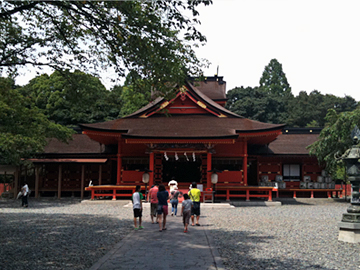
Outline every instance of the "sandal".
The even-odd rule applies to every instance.
[[[200,226],[200,224],[198,223],[196,223],[196,226]]]
[[[163,228],[162,230],[167,230],[167,228]]]

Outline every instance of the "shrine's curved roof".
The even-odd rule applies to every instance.
[[[245,133],[269,131],[282,129],[285,126],[281,124],[270,124],[243,118],[221,118],[211,115],[173,115],[167,116],[155,116],[147,118],[123,118],[105,122],[92,124],[84,124],[79,126],[83,129],[111,132],[121,132],[123,137],[174,137],[178,138],[182,137],[186,138],[215,137],[220,137],[237,136],[238,133]]]
[[[196,113],[166,114],[158,111],[163,108],[172,107],[171,102],[168,102],[162,98],[158,98],[144,107],[130,115],[119,119],[99,123],[78,125],[85,131],[94,131],[111,133],[106,136],[111,136],[110,134],[120,134],[124,138],[165,138],[170,139],[174,138],[178,139],[191,138],[237,138],[242,134],[245,138],[251,134],[255,134],[261,136],[271,136],[265,141],[268,143],[277,137],[270,131],[277,131],[279,135],[285,124],[270,124],[248,119],[234,113],[228,110],[208,97],[190,83],[186,81],[185,88],[180,88],[177,96],[178,101],[182,94],[184,99],[188,98],[193,103],[189,103],[191,108],[198,108]],[[173,106],[173,108],[181,108],[180,103],[179,107]],[[100,134],[95,135],[100,137]],[[96,141],[97,138],[93,137]]]

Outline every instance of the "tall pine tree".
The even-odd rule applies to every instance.
[[[260,80],[260,87],[266,92],[272,95],[285,97],[286,96],[292,96],[291,92],[291,88],[287,80],[285,73],[283,72],[282,65],[276,59],[272,59],[268,65],[266,66],[264,71]]]

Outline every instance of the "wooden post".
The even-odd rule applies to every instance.
[[[117,183],[115,184],[120,185],[121,183],[121,169],[122,165],[121,152],[121,140],[119,140],[118,142],[118,146],[117,163]]]
[[[150,175],[149,184],[150,188],[154,183],[154,173],[155,175],[154,168],[154,161],[155,163],[154,156],[154,152],[152,152],[150,153],[149,164],[149,170],[152,171],[148,174]],[[145,189],[145,193],[146,195],[146,191]]]
[[[99,167],[99,183],[97,184],[101,185],[102,183],[102,164],[100,164]]]
[[[59,169],[58,174],[58,199],[62,198],[61,197],[61,187],[62,171],[62,165],[59,164],[58,171]]]
[[[243,172],[244,186],[247,186],[248,181],[247,176],[247,156],[248,158],[247,149],[247,141],[244,141],[243,144],[244,153],[243,162]]]
[[[14,178],[14,199],[18,198],[17,197],[18,191],[19,193],[18,187],[19,189],[18,185],[19,181],[19,172],[20,168],[18,167],[17,166],[15,171]]]
[[[40,172],[39,167],[37,164],[35,167],[35,198],[38,198],[39,196],[39,170]]]
[[[207,154],[207,187],[205,188],[210,188],[212,187],[211,178],[211,172],[208,172],[212,170],[212,155],[209,151]]]
[[[84,188],[85,172],[85,165],[82,165],[81,178],[81,200],[83,200],[84,196]]]

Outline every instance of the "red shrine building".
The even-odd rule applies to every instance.
[[[306,191],[301,185],[304,180],[315,183],[322,172],[315,157],[309,156],[306,147],[318,139],[319,130],[303,129],[287,129],[281,124],[271,124],[247,119],[224,108],[226,101],[226,84],[222,77],[207,77],[203,82],[190,80],[178,88],[176,96],[171,100],[159,98],[130,115],[116,120],[91,124],[80,124],[81,133],[73,135],[73,140],[67,144],[51,139],[43,152],[37,159],[32,159],[35,169],[27,176],[36,197],[51,194],[58,197],[74,195],[83,197],[90,194],[93,198],[97,196],[130,197],[136,185],[141,185],[144,192],[143,174],[148,171],[149,177],[147,188],[155,183],[162,183],[166,186],[171,179],[176,179],[180,189],[187,189],[192,182],[196,182],[204,192],[216,189],[215,198],[222,200],[259,197],[271,200],[273,195],[295,197],[300,195],[309,196],[306,192],[311,191],[311,196],[322,196],[336,190],[331,186],[309,186]],[[217,182],[214,186],[211,180],[214,171],[217,175]]]

